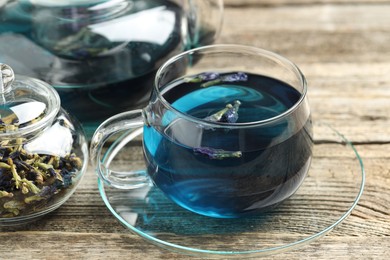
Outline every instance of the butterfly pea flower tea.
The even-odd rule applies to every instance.
[[[279,55],[251,47],[231,45],[217,45],[196,49],[176,56],[161,67],[157,75],[153,94],[149,104],[144,110],[128,112],[106,122],[96,131],[91,152],[99,165],[99,150],[102,144],[101,140],[120,129],[125,130],[143,127],[143,145],[146,164],[146,173],[151,183],[160,189],[170,199],[186,209],[202,215],[220,218],[235,218],[257,214],[274,207],[291,197],[303,182],[310,165],[312,153],[312,124],[306,94],[306,83],[304,77],[297,67]],[[110,185],[131,188],[131,183],[126,183],[131,175],[131,170],[125,180],[111,179],[104,171],[97,171]],[[244,66],[239,69],[234,61],[241,59]]]

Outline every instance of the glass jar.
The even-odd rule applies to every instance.
[[[212,43],[219,33],[222,22],[223,0],[55,0],[5,0],[0,2],[0,49],[5,51],[0,53],[0,61],[11,65],[18,73],[40,79],[54,86],[59,93],[64,107],[79,119],[88,133],[92,133],[103,120],[117,113],[144,106],[148,100],[155,72],[162,63],[172,56],[184,50]]]
[[[14,77],[13,70],[7,65],[0,63],[0,226],[7,226],[21,224],[31,221],[52,211],[64,203],[76,189],[87,167],[88,161],[88,154],[86,138],[79,122],[60,107],[60,97],[53,87],[43,81],[19,75]]]

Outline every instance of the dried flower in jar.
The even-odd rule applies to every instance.
[[[13,217],[32,213],[41,209],[57,194],[72,185],[72,180],[77,171],[81,170],[83,164],[81,159],[72,152],[63,157],[52,155],[30,153],[24,149],[22,145],[18,145],[9,147],[7,141],[0,142],[0,217]]]

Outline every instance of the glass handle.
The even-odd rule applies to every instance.
[[[187,10],[188,32],[188,38],[189,44],[186,48],[189,49],[206,45],[213,43],[218,36],[221,30],[223,21],[223,0],[188,0],[187,3],[188,5]]]
[[[145,170],[121,172],[111,170],[109,167],[112,161],[118,153],[124,146],[135,138],[143,133],[144,118],[143,111],[139,109],[119,114],[108,119],[101,124],[95,132],[91,140],[90,151],[90,155],[93,167],[95,168],[98,175],[104,182],[111,186],[122,189],[135,189],[150,184],[150,181]],[[103,153],[103,148],[107,141],[113,141],[109,148]],[[123,132],[123,134],[118,138],[114,140],[110,140],[115,135]]]

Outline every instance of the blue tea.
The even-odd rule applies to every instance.
[[[288,110],[300,100],[302,94],[286,83],[264,76],[238,72],[222,74],[205,73],[178,80],[168,85],[161,92],[164,98],[177,110],[189,116],[184,119],[169,111],[164,113],[159,124],[144,127],[144,145],[149,174],[156,185],[170,198],[183,207],[202,215],[225,218],[235,218],[260,212],[277,205],[292,195],[304,180],[311,161],[312,131],[310,116],[294,116],[283,118],[267,125],[255,126],[254,122],[273,118]],[[217,123],[220,127],[214,127],[206,122]],[[198,119],[197,124],[191,119]]]

